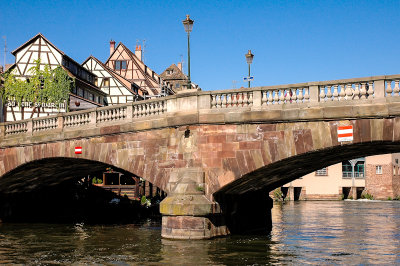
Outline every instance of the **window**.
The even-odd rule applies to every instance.
[[[77,95],[83,97],[84,96],[84,92],[83,89],[79,88],[77,90]]]
[[[398,162],[398,159],[395,159],[395,163],[398,164],[399,160]]]
[[[376,168],[376,174],[382,174],[382,166],[381,165],[377,165]]]
[[[98,78],[95,78],[94,82],[95,86],[98,86]]]
[[[103,86],[108,87],[110,86],[110,82],[109,78],[104,78],[103,81]]]
[[[95,100],[94,101],[98,103],[100,103],[99,98],[99,96],[95,96]]]
[[[92,101],[94,100],[94,95],[92,93],[88,92],[87,95],[88,93],[88,99]]]
[[[354,177],[359,178],[364,178],[365,176],[365,160],[363,159],[358,159],[354,160],[350,160],[354,163],[354,169],[350,161],[346,161],[342,162],[342,177],[345,178],[350,178],[354,176]]]
[[[321,169],[320,169],[316,171],[316,176],[325,176],[329,175],[327,173],[327,169],[326,167]]]
[[[115,70],[126,70],[127,68],[127,62],[124,60],[116,60],[115,63]]]
[[[180,86],[179,82],[178,84],[177,82],[175,85],[175,88],[179,88]]]

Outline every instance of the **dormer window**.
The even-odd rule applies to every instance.
[[[127,68],[127,62],[124,60],[116,60],[115,63],[115,70],[126,70]]]
[[[104,78],[103,81],[103,86],[105,87],[109,87],[110,86],[110,82],[109,78]]]
[[[168,75],[172,75],[173,73],[173,69],[168,69],[166,73]]]

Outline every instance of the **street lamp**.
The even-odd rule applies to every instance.
[[[184,20],[183,21],[184,28],[187,34],[188,50],[188,89],[191,89],[191,85],[190,68],[190,34],[192,30],[194,22],[194,20],[191,20],[189,16],[190,15],[186,15],[186,19]]]
[[[253,60],[254,55],[251,53],[251,49],[250,51],[249,49],[247,54],[245,54],[246,60],[248,64],[248,88],[250,88],[250,66]]]

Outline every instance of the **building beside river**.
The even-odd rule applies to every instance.
[[[358,199],[363,192],[371,195],[376,199],[382,199],[395,198],[400,196],[400,184],[399,165],[400,153],[389,154],[370,156],[364,158],[360,158],[335,164],[306,175],[292,182],[285,185],[281,188],[284,195],[288,196],[293,200],[334,200],[343,198],[353,198],[352,187],[355,187]]]
[[[39,33],[12,52],[15,57],[15,63],[8,69],[19,79],[25,80],[31,77],[30,69],[35,65],[36,60],[40,60],[40,68],[43,69],[48,66],[52,69],[60,66],[66,71],[69,76],[75,80],[75,84],[70,93],[68,103],[70,111],[76,111],[91,108],[100,107],[106,105],[105,99],[106,93],[102,92],[95,84],[95,75],[83,67],[53,44],[43,34]],[[15,121],[19,120],[46,116],[67,111],[65,104],[56,107],[54,104],[46,104],[27,102],[18,103],[10,100],[5,103],[2,117],[2,121]]]

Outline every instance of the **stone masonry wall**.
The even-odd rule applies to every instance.
[[[321,167],[322,163],[330,163],[339,157],[332,152],[324,153],[324,149],[339,147],[342,155],[353,156],[361,152],[375,152],[375,146],[367,146],[372,141],[382,141],[396,142],[400,140],[400,119],[367,119],[334,121],[326,122],[322,121],[270,124],[210,125],[195,125],[136,132],[121,132],[121,126],[111,126],[100,128],[101,136],[82,137],[86,132],[81,130],[67,132],[70,139],[38,144],[0,149],[0,172],[1,176],[19,166],[42,158],[60,157],[81,158],[113,165],[140,176],[166,191],[171,170],[178,168],[199,167],[205,171],[205,194],[211,199],[213,193],[234,182],[243,187],[233,187],[233,192],[256,189],[266,184],[277,187],[283,178],[297,178],[296,173],[305,173],[311,167]],[[354,141],[341,146],[337,139],[337,125],[350,125],[354,126]],[[265,171],[264,167],[289,158],[300,158],[291,164],[284,163],[274,170],[274,174]],[[321,151],[320,155],[316,154],[314,158],[310,157],[295,157],[314,151]],[[74,149],[78,145],[84,149],[81,155],[74,154]],[[367,145],[363,150],[350,144],[363,143]],[[251,182],[235,182],[247,175]]]

